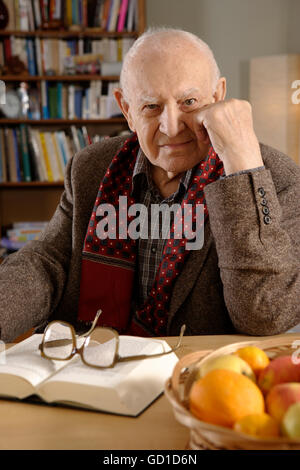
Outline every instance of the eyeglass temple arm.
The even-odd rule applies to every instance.
[[[103,310],[99,309],[96,314],[95,318],[92,324],[90,329],[86,332],[79,336],[80,337],[86,337],[90,335],[96,326],[99,318]]]
[[[175,346],[168,351],[163,351],[165,352],[160,353],[145,355],[140,355],[123,357],[119,356],[118,358],[118,362],[135,360],[137,359],[141,360],[142,359],[157,357],[168,354],[173,352],[179,348],[181,344],[182,338],[186,328],[186,327],[185,323],[181,328],[179,337],[177,342]]]

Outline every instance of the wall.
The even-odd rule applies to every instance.
[[[249,60],[253,57],[272,54],[282,54],[288,52],[300,52],[299,30],[300,6],[300,0],[152,0],[147,0],[147,26],[155,26],[162,25],[180,27],[195,33],[208,43],[213,50],[222,73],[227,78],[228,86],[228,97],[233,97],[245,99],[249,99]]]

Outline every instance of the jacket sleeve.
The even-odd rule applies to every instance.
[[[11,342],[18,336],[32,328],[40,325],[46,321],[59,302],[64,288],[72,247],[72,199],[71,176],[73,158],[71,159],[66,169],[65,176],[65,189],[54,215],[44,231],[40,239],[36,241],[29,242],[19,251],[8,256],[0,266],[0,318],[1,340],[5,342]]]
[[[289,182],[277,192],[269,169],[262,169],[255,172],[232,176],[212,183],[206,187],[205,192],[211,228],[216,244],[221,279],[223,284],[224,299],[231,319],[237,331],[245,334],[256,335],[270,335],[282,333],[300,322],[300,182],[299,171],[290,171]]]

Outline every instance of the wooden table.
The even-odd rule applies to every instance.
[[[70,450],[74,449],[137,450],[185,450],[188,439],[189,431],[175,420],[171,406],[163,394],[146,410],[137,418],[118,416],[103,413],[43,405],[39,405],[0,400],[0,449],[65,449]],[[257,338],[239,335],[222,335],[218,336],[195,336],[183,338],[183,345],[178,353],[178,358],[197,350],[211,350],[230,343],[255,339],[263,340],[267,337]],[[170,337],[166,338],[170,345],[174,344],[177,338]],[[300,332],[298,336],[300,340]]]

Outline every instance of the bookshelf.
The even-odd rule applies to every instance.
[[[2,113],[0,117],[0,154],[7,149],[8,136],[13,136],[19,158],[19,168],[17,163],[17,174],[10,178],[12,154],[6,151],[6,174],[0,173],[0,238],[4,227],[20,221],[42,221],[49,220],[54,212],[63,190],[63,178],[49,179],[44,165],[44,176],[37,167],[37,163],[33,155],[35,149],[45,147],[34,147],[32,139],[41,134],[46,135],[55,147],[56,158],[61,159],[61,176],[66,158],[67,148],[64,153],[59,135],[65,134],[68,146],[68,157],[77,150],[74,146],[74,131],[78,131],[80,149],[103,136],[116,135],[128,129],[126,121],[120,114],[106,114],[101,110],[110,110],[111,103],[110,88],[119,81],[119,73],[101,73],[104,62],[110,62],[110,58],[106,58],[108,46],[112,51],[111,62],[122,62],[122,47],[125,53],[133,42],[145,29],[145,0],[48,0],[49,11],[58,6],[60,10],[60,16],[57,26],[53,27],[43,21],[42,15],[38,26],[35,9],[42,4],[37,0],[4,0],[11,12],[12,4],[17,5],[22,9],[26,3],[31,6],[34,17],[27,24],[20,29],[20,20],[15,15],[13,27],[11,20],[5,29],[0,30],[0,80],[4,81],[7,90],[19,91],[25,82],[28,95],[32,92],[37,107],[35,115],[21,113],[12,118]],[[103,54],[100,61],[100,69],[95,69],[94,64],[88,72],[77,69],[77,64],[70,74],[66,72],[61,60],[66,51],[68,56],[75,60],[77,56]],[[104,13],[96,8],[119,9],[119,19],[122,5],[127,8],[127,14],[123,30],[118,30],[118,18],[114,30],[109,30],[109,19],[105,27],[103,17]],[[73,24],[66,9],[75,4],[81,12],[92,7],[99,15],[99,26],[90,25],[91,19],[84,14],[78,24]],[[22,159],[24,153],[21,129],[26,128],[27,148],[30,159],[30,181],[26,180],[24,163]],[[21,52],[18,57],[24,59],[26,51],[28,62],[15,73],[14,64],[7,57],[11,58],[16,50]],[[98,112],[92,112],[84,103],[96,101],[92,97],[99,97],[99,93],[104,93],[98,104]],[[131,24],[131,30],[126,30],[131,2],[135,3],[134,19]],[[75,94],[81,90],[81,112],[76,111],[76,101]],[[33,46],[34,56],[34,67],[32,61],[29,44]],[[47,71],[48,55],[53,59]],[[45,112],[45,89],[47,96],[47,109]],[[54,62],[57,68],[50,69]],[[54,101],[58,95],[60,100]]]

